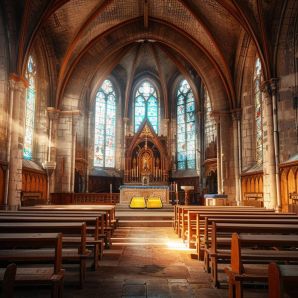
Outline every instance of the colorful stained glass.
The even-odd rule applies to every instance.
[[[260,164],[261,162],[262,164],[263,156],[263,137],[262,116],[262,98],[260,86],[261,86],[262,72],[261,62],[259,58],[257,58],[255,63],[254,80],[254,91],[255,109],[255,113],[256,135],[256,162]]]
[[[24,139],[23,158],[26,159],[31,160],[32,156],[34,136],[35,113],[36,91],[35,85],[36,67],[33,59],[30,55],[29,57],[27,65],[26,77],[29,83],[29,87],[28,87],[26,95],[25,114],[25,130]]]
[[[115,139],[116,117],[116,95],[112,84],[110,80],[105,80],[102,85],[99,89],[96,96],[95,111],[95,127],[94,150],[94,166],[101,167],[115,167]]]
[[[183,80],[180,84],[177,93],[177,166],[178,170],[192,169],[196,169],[196,158],[195,154],[196,148],[196,137],[195,114],[195,103],[193,94],[191,89],[187,81]]]
[[[158,133],[159,125],[159,102],[157,97],[157,93],[153,85],[149,81],[144,81],[139,87],[136,93],[135,97],[135,101],[134,122],[135,132],[137,132],[142,122],[146,119],[150,122],[156,133]]]

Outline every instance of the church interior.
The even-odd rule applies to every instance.
[[[4,297],[227,297],[297,297],[298,264],[298,0],[0,0],[0,290]]]

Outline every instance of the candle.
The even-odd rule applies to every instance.
[[[177,183],[175,183],[176,191],[177,193],[178,191],[178,187]]]
[[[110,184],[110,193],[112,193],[112,184]]]

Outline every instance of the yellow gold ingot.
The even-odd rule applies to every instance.
[[[145,199],[144,197],[133,197],[131,200],[129,207],[132,208],[146,208],[146,204]]]
[[[147,208],[149,209],[153,209],[162,208],[162,202],[160,198],[158,197],[149,197],[147,200]]]

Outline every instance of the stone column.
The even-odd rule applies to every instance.
[[[8,198],[7,203],[9,209],[16,209],[21,203],[22,177],[22,168],[23,150],[24,136],[25,96],[25,92],[28,85],[25,79],[13,75],[10,80],[10,86],[11,90],[10,95],[13,97],[9,98],[13,101],[13,104],[11,118],[10,145],[10,151],[8,188]]]
[[[264,82],[262,86],[263,106],[263,183],[264,203],[265,207],[272,208],[277,208],[277,194],[276,190],[275,167],[274,137],[273,120],[273,111],[271,91],[271,87],[269,82]]]
[[[73,116],[80,116],[80,110],[74,110],[72,111],[61,111],[59,117],[58,123],[57,144],[57,156],[56,185],[55,192],[73,192],[74,180],[75,154],[76,125],[77,119]]]
[[[218,193],[221,194],[223,193],[223,189],[222,172],[222,163],[221,138],[220,119],[220,115],[218,114],[213,116],[216,122],[217,134],[217,181],[218,187],[217,185],[218,191]]]
[[[240,164],[241,156],[238,155],[242,152],[240,152],[239,147],[240,143],[239,136],[240,136],[239,131],[239,126],[241,114],[241,110],[237,110],[232,112],[233,128],[233,147],[234,163],[235,183],[235,198],[238,206],[239,204],[240,206],[241,198],[241,181],[240,172],[241,174]]]
[[[73,113],[72,120],[72,142],[71,161],[71,184],[70,188],[71,192],[74,192],[75,176],[75,168],[76,150],[76,146],[77,132],[80,122],[80,115],[74,114]]]
[[[86,191],[88,194],[89,190],[89,177],[91,173],[93,167],[94,149],[94,126],[92,126],[92,121],[94,121],[94,112],[92,111],[88,113],[88,126],[87,130],[88,132],[87,149],[88,147],[87,154],[87,158],[88,164],[87,164],[86,183]],[[92,139],[93,141],[93,142],[91,141]]]
[[[280,181],[279,164],[280,160],[279,159],[279,140],[278,125],[278,121],[277,100],[277,95],[278,79],[274,78],[275,79],[271,79],[270,83],[272,98],[273,118],[273,135],[274,143],[275,171],[276,191],[277,206],[277,210],[280,211],[282,210],[280,186]]]
[[[53,107],[48,107],[47,110],[49,120],[48,139],[48,143],[47,160],[43,163],[43,167],[46,171],[47,173],[47,198],[49,201],[50,197],[50,193],[54,192],[55,182],[55,177],[54,179],[55,174],[56,164],[56,144],[57,126],[57,122],[59,115],[59,110],[58,110]]]

